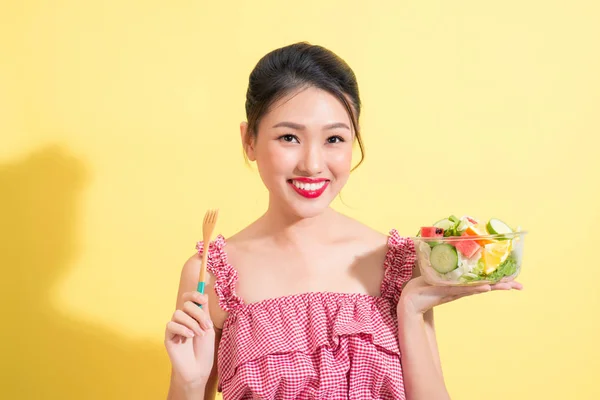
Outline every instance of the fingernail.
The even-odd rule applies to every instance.
[[[188,331],[188,335],[192,337],[196,336],[195,335],[193,331],[189,330]]]

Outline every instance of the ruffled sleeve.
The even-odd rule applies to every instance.
[[[401,237],[395,229],[391,229],[388,240],[388,250],[384,264],[385,272],[381,287],[381,293],[382,297],[391,299],[397,304],[402,290],[403,285],[411,279],[416,260],[416,255],[414,243],[411,239],[405,237]]]
[[[237,296],[235,289],[238,277],[237,271],[228,263],[226,254],[224,250],[225,240],[222,235],[218,235],[214,241],[210,242],[208,247],[207,270],[215,277],[214,288],[219,300],[219,305],[224,311],[229,312],[239,307],[243,302],[241,298]],[[196,249],[201,257],[204,250],[204,242],[200,241],[196,245]]]

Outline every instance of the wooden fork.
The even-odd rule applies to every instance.
[[[217,222],[218,214],[218,209],[209,209],[206,213],[204,219],[202,228],[204,248],[203,248],[201,268],[200,270],[198,284],[198,292],[204,295],[206,273],[206,269],[207,261],[209,250],[209,244],[215,227]]]

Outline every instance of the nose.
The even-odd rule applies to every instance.
[[[324,157],[323,150],[320,145],[314,144],[315,145],[310,145],[305,148],[301,159],[297,167],[305,174],[309,176],[314,176],[319,174],[323,171],[325,162]]]

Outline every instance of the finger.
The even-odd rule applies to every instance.
[[[173,315],[172,320],[173,321],[186,327],[194,332],[199,335],[205,335],[197,320],[193,318],[185,312],[181,310],[176,310]]]
[[[500,282],[492,285],[486,284],[482,285],[462,287],[455,293],[449,294],[450,300],[455,300],[459,298],[481,293],[483,293],[495,290],[509,290],[513,289],[522,290],[522,285],[517,282]]]
[[[184,303],[183,307],[183,311],[192,316],[199,323],[203,330],[208,330],[212,329],[213,325],[207,312],[205,311],[207,302],[204,299],[204,303],[199,303],[205,306],[202,308],[198,307],[194,302],[188,302]],[[207,296],[202,296],[205,298]]]
[[[512,290],[510,289],[522,290],[523,286],[520,283],[512,281],[510,282],[502,282],[492,285],[492,290]]]
[[[509,290],[511,289],[511,285],[507,283],[496,283],[491,286],[492,290]]]
[[[481,293],[487,292],[491,290],[490,285],[485,284],[479,285],[457,286],[449,286],[447,291],[447,295],[452,296],[464,296]]]
[[[508,276],[510,277],[505,277],[500,280],[500,283],[511,283],[513,289],[521,290],[523,289],[523,285],[520,283],[514,280],[514,277],[512,277]]]
[[[465,287],[461,290],[454,294],[450,296],[451,300],[452,301],[457,299],[474,295],[484,293],[491,291],[491,289],[490,285],[479,285],[475,286]]]
[[[513,289],[519,290],[523,290],[523,286],[520,282],[512,281],[511,284]]]
[[[472,291],[473,294],[482,293],[488,292],[492,290],[491,285],[487,284],[483,284],[485,285],[478,285],[471,287]]]
[[[173,321],[168,321],[166,328],[166,336],[170,339],[172,339],[178,335],[183,337],[190,338],[194,337],[194,332],[185,326],[180,324]]]
[[[192,292],[187,292],[182,295],[182,298],[184,302],[189,301],[195,302],[199,305],[201,304],[205,306],[208,304],[208,296],[197,291],[190,291]]]

